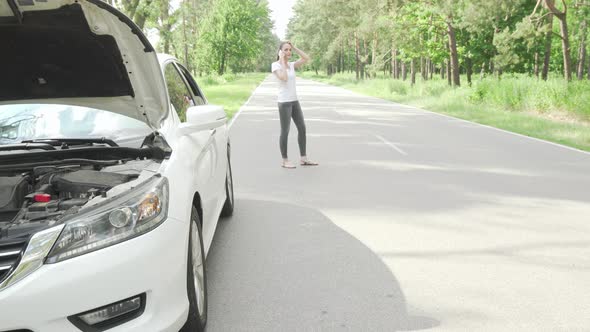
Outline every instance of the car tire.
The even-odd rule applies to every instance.
[[[189,236],[187,274],[187,294],[189,302],[189,312],[187,321],[180,331],[183,332],[200,332],[204,331],[207,319],[207,288],[204,251],[202,237],[201,227],[198,212],[193,206],[191,214],[190,232]]]
[[[233,179],[230,158],[230,148],[228,144],[227,153],[227,166],[228,164],[226,175],[225,183],[226,195],[226,199],[221,212],[221,217],[228,217],[233,215],[234,207],[234,198],[233,183]]]

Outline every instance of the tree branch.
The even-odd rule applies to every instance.
[[[533,17],[531,16],[535,15],[536,12],[538,7],[541,3],[544,0],[538,0],[535,6],[533,11],[530,16]]]
[[[560,17],[564,15],[565,13],[560,11],[555,7],[554,0],[545,0],[545,3],[551,12],[552,11],[556,16]],[[562,0],[563,3],[564,0]],[[567,8],[566,6],[565,8]],[[564,4],[565,6],[565,3]]]
[[[562,40],[564,40],[563,36],[561,34],[554,32],[552,32],[552,34],[558,37]]]

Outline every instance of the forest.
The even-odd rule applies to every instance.
[[[590,62],[587,50],[590,12],[590,1],[586,0],[412,0],[298,0],[294,9],[295,14],[289,24],[287,37],[306,50],[315,59],[311,68],[329,73],[354,72],[356,79],[372,78],[379,72],[387,73],[393,78],[415,81],[417,76],[426,81],[437,74],[454,86],[471,83],[474,75],[494,75],[500,79],[505,73],[524,73],[547,80],[551,73],[559,73],[566,81],[590,79]],[[266,71],[274,55],[278,37],[273,34],[267,0],[106,0],[124,12],[149,34],[156,31],[159,37],[158,46],[159,51],[173,54],[185,62],[190,69],[198,73]],[[466,82],[461,82],[461,75],[465,75]]]
[[[577,0],[499,0],[495,1],[477,0],[427,0],[405,1],[383,0],[300,0],[295,7],[296,15],[289,25],[289,32],[295,42],[316,54],[314,68],[322,68],[329,73],[354,71],[357,79],[372,77],[379,71],[387,72],[394,78],[408,78],[414,83],[418,74],[425,81],[436,75],[447,78],[450,85],[459,86],[463,83],[471,84],[474,75],[494,75],[499,78],[505,73],[524,73],[547,80],[550,72],[561,73],[566,80],[579,79],[590,79],[590,65],[587,54],[588,27],[590,15],[590,2]],[[465,74],[467,82],[461,82],[461,74]]]

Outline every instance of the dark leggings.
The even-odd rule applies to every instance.
[[[288,136],[290,128],[291,117],[298,130],[298,143],[301,156],[306,156],[306,129],[303,114],[300,105],[298,101],[294,101],[292,102],[288,102],[278,103],[281,128],[280,141],[279,139],[281,155],[285,159],[287,159],[287,150]]]

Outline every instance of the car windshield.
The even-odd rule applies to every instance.
[[[140,147],[144,137],[151,132],[150,128],[143,122],[123,115],[107,111],[77,106],[48,104],[21,104],[17,105],[0,105],[0,145],[20,143],[25,140],[56,138],[106,138],[115,141],[119,146]]]

